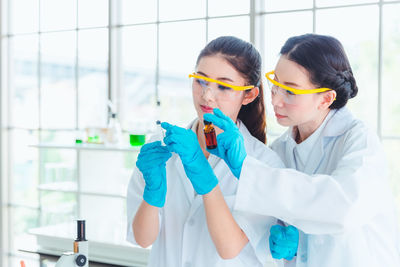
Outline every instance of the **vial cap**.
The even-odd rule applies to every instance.
[[[204,120],[204,124],[207,125],[211,125],[212,123],[208,121]]]

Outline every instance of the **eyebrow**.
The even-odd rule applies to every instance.
[[[293,82],[284,82],[283,84],[287,85],[288,86],[297,87],[301,87],[299,85]],[[274,74],[277,79],[279,77],[275,74]],[[279,83],[279,78],[278,81]]]
[[[215,79],[217,80],[224,81],[224,80],[226,81],[235,82],[231,79],[226,77],[219,77]],[[209,77],[208,75],[200,71],[197,71],[197,73],[203,76],[208,77]]]

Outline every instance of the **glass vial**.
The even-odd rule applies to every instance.
[[[203,129],[205,136],[206,141],[206,145],[208,149],[214,149],[217,147],[217,143],[215,129],[211,122],[204,120],[204,129]]]

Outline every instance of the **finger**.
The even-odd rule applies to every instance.
[[[228,129],[229,129],[229,123],[223,119],[220,118],[215,115],[210,113],[207,113],[203,115],[203,119],[207,121],[211,122],[215,125],[221,129],[225,131]]]
[[[168,152],[159,153],[155,153],[151,154],[143,155],[138,156],[138,161],[142,161],[149,162],[159,159],[164,158],[168,158],[172,155],[170,151],[166,151]]]
[[[166,122],[162,122],[161,125],[166,131],[166,135],[177,134],[186,134],[187,130],[188,129],[184,128],[174,125],[170,124]]]
[[[149,154],[145,156],[140,156],[137,161],[141,162],[153,162],[157,160],[158,159],[170,158],[171,156],[171,152],[168,151],[168,153],[159,153]],[[150,163],[152,164],[154,163]]]
[[[217,145],[217,147],[218,148],[210,149],[206,147],[206,150],[210,153],[219,157],[220,157],[219,154],[219,149]]]
[[[155,167],[156,166],[163,164],[168,161],[168,159],[172,156],[163,155],[161,155],[150,159],[140,160],[136,161],[136,167],[140,168],[138,169],[140,170],[151,169]]]
[[[182,138],[178,135],[169,135],[164,138],[164,143],[168,146],[173,145],[171,144],[176,144],[183,145]]]
[[[164,146],[163,146],[159,145],[161,146],[157,146],[147,149],[143,150],[145,151],[140,151],[139,155],[144,155],[158,153],[164,153],[168,152],[168,149]],[[159,141],[161,145],[161,143],[159,140],[158,143]]]
[[[235,124],[231,118],[223,113],[220,109],[216,108],[214,108],[213,111],[216,116],[222,119],[230,124],[230,125],[235,126]]]
[[[289,225],[290,226],[286,227],[286,234],[291,236],[294,237],[298,236],[299,234],[298,229],[296,227]]]
[[[161,142],[160,141],[156,141],[154,142],[148,143],[142,146],[140,150],[140,152],[144,151],[143,152],[151,149],[158,146],[161,146]]]
[[[156,155],[169,155],[170,153],[170,152],[167,147],[162,147],[164,148],[158,147],[160,148],[153,149],[148,151],[140,152],[137,158],[138,159],[150,159],[150,158],[155,156]]]
[[[162,122],[161,125],[162,128],[166,130],[167,130],[175,125],[170,124],[167,122]]]

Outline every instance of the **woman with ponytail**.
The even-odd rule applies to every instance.
[[[268,236],[269,228],[278,221],[271,216],[248,214],[244,212],[231,213],[236,197],[238,169],[233,165],[228,166],[225,161],[209,152],[206,148],[204,129],[204,114],[215,112],[219,114],[225,113],[231,124],[227,125],[235,128],[241,135],[247,154],[278,168],[284,167],[276,153],[266,146],[266,125],[261,66],[261,56],[252,44],[234,37],[220,37],[210,42],[201,52],[197,60],[194,73],[191,73],[193,102],[198,116],[186,129],[163,122],[162,127],[166,129],[165,146],[156,140],[143,146],[139,154],[134,173],[129,185],[127,200],[128,222],[128,240],[143,247],[152,246],[149,262],[149,266],[165,267],[178,266],[263,266],[268,262],[273,260],[269,250]],[[226,149],[226,137],[220,128],[216,128],[217,150]]]

